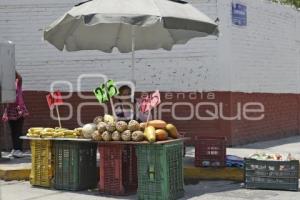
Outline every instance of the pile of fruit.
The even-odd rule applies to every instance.
[[[133,141],[138,142],[146,140],[150,142],[160,141],[167,140],[170,138],[176,139],[178,137],[178,133],[176,128],[173,124],[168,124],[162,120],[153,120],[146,123],[139,123],[135,120],[132,120],[127,123],[124,121],[116,121],[114,117],[106,114],[104,117],[100,116],[96,117],[92,123],[84,125],[82,129],[83,136],[97,141]]]
[[[77,128],[73,130],[71,130],[63,128],[49,128],[37,127],[33,127],[28,129],[27,137],[31,137],[48,138],[59,138],[57,137],[64,138],[82,138],[82,128]]]
[[[274,154],[267,153],[261,152],[263,153],[255,153],[249,156],[248,157],[252,159],[261,160],[270,160],[285,161],[296,160],[290,153],[286,156],[283,155],[278,153]]]

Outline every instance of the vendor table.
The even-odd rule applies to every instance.
[[[20,139],[35,141],[52,141],[54,147],[56,143],[64,142],[62,143],[85,144],[98,145],[98,149],[100,154],[100,180],[98,184],[100,193],[114,195],[124,195],[134,193],[137,189],[139,199],[176,199],[184,196],[183,183],[183,142],[189,138],[174,139],[152,143],[145,141],[141,142],[127,141],[94,141],[90,139],[64,138],[33,138],[24,136]],[[65,172],[54,176],[54,188],[61,189],[71,190],[88,189],[85,187],[73,187],[71,188],[66,186],[62,187],[57,187],[57,178],[66,176]],[[59,166],[55,162],[55,175],[59,170]],[[62,158],[55,155],[54,162]],[[97,173],[92,170],[95,178]],[[95,161],[96,163],[96,158],[92,156]],[[81,181],[80,176],[77,180]],[[53,154],[56,154],[57,149]],[[64,157],[64,154],[59,155]]]

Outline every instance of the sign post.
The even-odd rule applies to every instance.
[[[56,110],[59,124],[59,127],[62,128],[60,117],[59,110],[57,105],[55,105]]]

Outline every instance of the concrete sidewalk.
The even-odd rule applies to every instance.
[[[293,137],[285,138],[277,140],[249,144],[232,148],[227,148],[227,155],[234,155],[242,157],[246,157],[254,153],[260,152],[271,153],[281,153],[285,158],[289,152],[292,156],[300,160],[300,136],[295,136]],[[238,168],[198,168],[194,167],[194,147],[187,147],[186,156],[184,163],[184,174],[186,179],[200,179],[215,180],[217,179],[222,180],[226,180],[243,181],[243,170]],[[30,172],[31,166],[31,162],[30,157],[19,159],[15,159],[5,162],[0,163],[0,179],[5,180],[28,180]],[[5,153],[3,156],[5,157]]]
[[[300,136],[294,136],[292,137],[284,138],[276,140],[260,142],[229,148],[227,148],[227,155],[235,155],[243,158],[248,156],[254,153],[260,152],[271,153],[276,153],[283,154],[283,156],[287,156],[288,153],[291,153],[293,157],[294,157],[299,160],[300,160]],[[189,157],[194,157],[194,148],[192,147],[188,147],[187,149],[186,156]]]
[[[31,167],[31,158],[27,151],[27,156],[23,158],[14,158],[6,159],[0,162],[0,180],[10,181],[11,180],[28,180],[29,178]],[[5,158],[7,157],[9,153],[7,152],[2,152],[2,157]]]
[[[276,140],[261,142],[238,146],[231,148],[227,148],[227,155],[233,155],[238,156],[243,158],[248,156],[254,153],[277,153],[281,154],[285,159],[290,152],[294,158],[300,160],[300,136],[292,136],[294,137],[284,138]],[[237,168],[202,168],[194,167],[193,163],[194,161],[195,150],[194,147],[187,147],[186,154],[184,169],[184,174],[186,179],[193,179],[216,180],[232,180],[242,182],[244,178],[244,173],[243,169]],[[299,172],[299,178],[300,176],[300,170]]]
[[[206,200],[253,200],[257,199],[274,200],[280,200],[285,199],[292,200],[296,200],[300,199],[300,192],[281,191],[271,190],[248,190],[243,188],[242,179],[243,181],[243,170],[236,168],[196,168],[193,166],[194,154],[194,148],[187,147],[184,169],[185,178],[195,179],[195,181],[186,181],[185,190],[185,197],[181,199]],[[19,200],[77,200],[86,199],[93,200],[116,199],[137,199],[136,195],[123,197],[101,196],[96,189],[87,191],[74,192],[53,190],[31,186],[28,181],[0,181],[0,200],[10,200],[14,199]],[[227,154],[236,155],[242,157],[258,152],[275,153],[282,153],[284,156],[290,153],[295,157],[299,159],[300,157],[300,136],[293,137],[277,140],[257,143],[231,148],[227,148]],[[30,169],[30,158],[25,158],[23,159],[15,159],[8,163],[0,164],[0,172],[4,170],[11,171],[12,169],[16,169],[17,166],[24,169],[29,173]],[[198,180],[201,179],[224,179],[224,180],[210,181]],[[237,181],[223,181],[225,180],[235,180]]]
[[[187,199],[192,200],[256,200],[260,199],[267,200],[300,200],[300,192],[281,191],[271,190],[249,190],[242,187],[240,183],[229,181],[200,181],[199,183],[192,185],[184,185],[185,195],[182,199],[183,200]],[[30,186],[29,182],[23,181],[10,181],[8,182],[0,181],[0,199],[3,200],[84,200],[82,199],[91,200],[95,200],[122,199],[126,200],[131,199],[137,199],[137,195],[127,196],[123,196],[119,197],[115,196],[102,196],[95,190],[75,192],[63,191],[47,189],[35,187]]]

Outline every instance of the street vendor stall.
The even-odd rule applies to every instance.
[[[95,129],[88,130],[94,134],[88,134],[86,126],[93,126],[89,124],[80,129],[69,130],[60,128],[55,129],[38,127],[29,129],[27,136],[21,137],[23,139],[30,140],[32,153],[32,169],[30,177],[31,184],[36,186],[53,187],[56,189],[73,190],[80,190],[92,188],[96,186],[97,175],[96,168],[96,155],[97,143],[100,156],[99,192],[103,194],[118,195],[122,195],[134,193],[138,191],[139,198],[143,198],[146,196],[158,197],[163,193],[167,199],[172,199],[182,197],[184,193],[183,186],[183,142],[186,138],[180,138],[175,126],[168,124],[161,120],[148,121],[148,125],[143,123],[139,124],[133,120],[127,124],[121,121],[106,121],[114,119],[106,114],[103,121],[98,117],[93,121],[98,123]],[[120,133],[120,137],[111,137],[116,131]],[[135,138],[134,132],[135,134],[143,133]],[[153,187],[157,190],[153,194]],[[115,124],[123,124],[124,126],[120,126]]]
[[[44,39],[60,50],[74,51],[85,50],[99,50],[109,53],[116,47],[121,53],[132,52],[132,81],[135,82],[134,70],[135,60],[135,50],[141,50],[148,49],[152,50],[161,48],[170,51],[175,44],[185,44],[192,38],[218,34],[217,24],[208,17],[186,2],[177,0],[155,0],[151,1],[145,0],[94,0],[79,3],[61,17],[46,28],[44,32]],[[102,84],[93,91],[100,103],[110,102],[113,116],[106,115],[102,118],[95,119],[93,123],[87,124],[80,129],[73,130],[75,132],[72,137],[77,137],[79,142],[81,136],[97,142],[100,155],[100,173],[99,192],[107,194],[123,195],[135,191],[138,184],[138,197],[144,199],[176,199],[183,196],[182,152],[183,148],[183,143],[175,126],[160,120],[149,121],[152,104],[151,98],[146,98],[142,104],[142,110],[149,112],[147,122],[141,124],[134,120],[128,122],[116,121],[112,97],[117,94],[115,88],[113,79]],[[59,133],[54,130],[55,137],[71,137],[71,134],[67,135],[65,130]],[[49,138],[48,133],[43,134],[29,133],[28,137],[36,137],[45,136]],[[78,130],[82,133],[77,136]],[[54,145],[56,139],[52,138]]]

